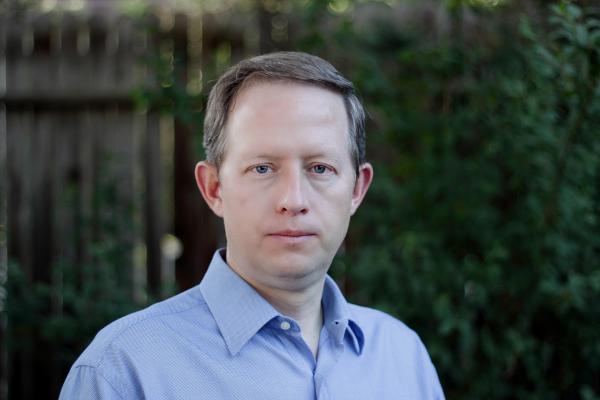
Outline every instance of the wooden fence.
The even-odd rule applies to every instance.
[[[6,66],[7,86],[3,100],[6,108],[7,153],[6,168],[8,177],[7,198],[8,259],[15,263],[32,286],[40,282],[57,287],[61,285],[61,276],[53,273],[58,263],[87,264],[92,256],[90,244],[101,240],[103,227],[99,222],[99,212],[113,212],[112,206],[130,204],[133,211],[128,237],[114,238],[149,248],[146,264],[134,265],[133,253],[124,258],[130,262],[124,268],[132,274],[136,267],[146,269],[150,284],[161,271],[161,263],[156,254],[161,235],[166,231],[166,206],[160,202],[165,180],[159,166],[161,143],[160,118],[156,112],[136,112],[129,93],[149,78],[139,58],[149,50],[148,35],[134,27],[132,20],[120,18],[106,19],[76,15],[51,16],[31,14],[18,21],[11,21],[6,32]],[[10,396],[22,398],[44,398],[57,393],[64,372],[56,361],[57,349],[52,349],[36,336],[32,348],[12,351],[8,360]],[[103,189],[103,185],[114,191],[113,205],[96,204],[95,199]],[[60,313],[60,299],[49,307],[48,312]]]
[[[140,109],[132,99],[132,92],[141,88],[156,89],[161,86],[148,63],[148,57],[160,54],[183,61],[183,67],[174,73],[187,82],[189,90],[201,91],[206,75],[199,72],[216,69],[234,59],[259,51],[258,42],[249,39],[248,29],[259,29],[239,19],[233,24],[228,14],[179,15],[165,13],[139,18],[109,12],[33,12],[0,16],[1,41],[0,80],[0,162],[2,203],[0,225],[0,288],[4,290],[7,260],[17,266],[32,287],[39,282],[60,289],[64,277],[56,272],[56,265],[72,264],[80,268],[94,262],[94,248],[108,239],[127,244],[122,278],[130,283],[132,296],[143,296],[145,287],[152,296],[161,297],[161,286],[174,280],[182,290],[199,282],[222,234],[214,218],[203,203],[194,183],[193,167],[198,155],[193,151],[198,134],[183,122],[154,108]],[[0,398],[40,399],[56,398],[66,372],[59,359],[60,349],[53,349],[36,336],[33,348],[6,351],[6,321],[3,291],[0,295],[0,344]],[[164,238],[181,243],[182,252],[164,251]],[[48,307],[49,313],[61,313],[63,305],[59,294]],[[105,218],[122,223],[118,230],[107,230],[103,223]]]

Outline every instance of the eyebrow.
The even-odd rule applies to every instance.
[[[337,162],[339,158],[333,155],[321,152],[316,153],[312,153],[302,157],[304,159],[314,159],[321,158],[332,159]],[[255,159],[263,159],[280,160],[286,157],[284,156],[279,156],[263,153],[256,155],[249,155],[248,158]]]

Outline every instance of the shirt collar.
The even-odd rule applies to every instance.
[[[216,251],[205,275],[200,285],[201,292],[216,322],[229,350],[231,355],[237,354],[246,343],[267,323],[281,314],[224,262],[225,248]],[[342,294],[333,280],[327,275],[325,282],[322,301],[324,317],[324,325],[328,332],[341,345],[345,334],[349,334],[355,351],[360,355],[364,344],[364,338],[362,330],[351,316],[348,305]]]
[[[200,289],[232,356],[237,354],[244,345],[268,322],[280,314],[270,304],[228,266],[224,260],[225,250],[221,249],[215,253],[207,271],[200,285]]]
[[[323,293],[322,302],[324,317],[324,323],[325,327],[339,345],[343,342],[344,335],[348,334],[351,340],[354,349],[357,354],[361,355],[364,345],[364,335],[356,320],[353,317],[348,304],[334,280],[330,276],[326,276]]]

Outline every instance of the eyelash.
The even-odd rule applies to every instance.
[[[332,171],[332,168],[326,165],[322,164],[315,164],[317,165],[312,165],[310,168],[312,171],[320,175],[327,173]],[[324,168],[323,172],[320,173],[315,171],[316,166],[317,167],[322,167]]]
[[[333,172],[333,168],[330,167],[324,164],[314,164],[309,167],[309,171],[310,170],[318,175],[323,175],[327,173],[328,172]],[[260,175],[264,175],[268,173],[268,171],[260,172],[257,170],[260,168],[267,168],[273,170],[273,167],[269,165],[264,164],[260,164],[252,167],[249,169],[259,174]],[[325,169],[321,172],[316,172],[314,168],[321,167]]]
[[[266,171],[263,173],[259,172],[258,169],[263,167],[272,169],[272,167],[267,165],[262,164],[260,165],[259,165],[252,167],[253,170],[259,174],[265,174],[268,172]]]

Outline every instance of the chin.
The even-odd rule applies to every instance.
[[[301,280],[316,274],[323,274],[327,271],[327,266],[322,257],[318,257],[301,254],[282,254],[278,256],[271,258],[269,262],[264,264],[269,266],[268,268],[271,275],[286,279],[296,279]]]

